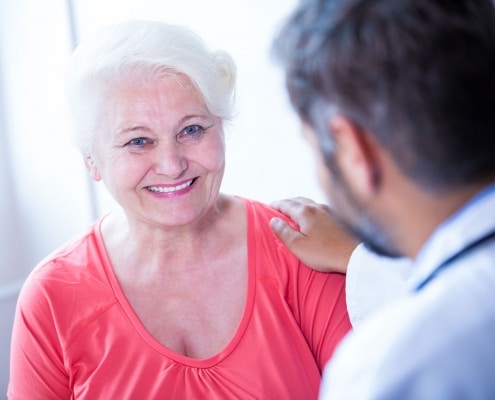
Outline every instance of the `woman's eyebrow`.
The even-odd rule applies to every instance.
[[[122,136],[126,134],[135,132],[139,131],[150,132],[151,130],[145,126],[140,125],[136,125],[136,126],[127,127],[118,129],[116,131],[117,136]]]

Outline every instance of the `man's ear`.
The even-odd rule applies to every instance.
[[[96,165],[95,164],[93,158],[90,156],[85,156],[84,159],[85,165],[92,179],[96,181],[100,181],[101,180],[101,176]]]
[[[337,115],[330,120],[330,128],[333,135],[336,147],[336,157],[339,167],[347,182],[356,192],[364,196],[372,194],[378,189],[380,182],[380,165],[378,161],[378,150],[376,141],[371,135],[345,116]]]

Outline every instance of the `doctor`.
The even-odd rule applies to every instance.
[[[305,127],[305,135],[315,150],[321,181],[339,221],[370,248],[383,255],[414,258],[409,294],[374,314],[344,340],[325,371],[321,399],[495,399],[495,162],[495,8],[492,0],[462,0],[449,2],[438,0],[308,0],[301,3],[287,22],[276,40],[275,49],[285,71],[289,96]],[[285,227],[274,220],[273,227],[283,233]]]

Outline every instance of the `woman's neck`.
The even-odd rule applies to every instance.
[[[177,227],[158,226],[130,218],[122,211],[113,213],[107,216],[102,223],[102,233],[111,261],[115,268],[124,268],[129,272],[135,268],[137,273],[172,272],[176,268],[182,273],[186,269],[195,269],[218,256],[232,245],[232,239],[240,234],[246,234],[245,212],[239,212],[244,209],[241,199],[224,196],[220,196],[216,205],[201,219],[190,225]]]

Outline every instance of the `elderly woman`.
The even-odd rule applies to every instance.
[[[225,164],[224,121],[231,118],[236,67],[227,53],[210,51],[198,37],[185,28],[154,22],[131,22],[113,25],[77,47],[71,66],[67,86],[84,161],[93,180],[104,182],[120,209],[98,220],[81,236],[62,247],[40,263],[27,280],[20,295],[13,331],[9,399],[159,399],[165,398],[316,399],[322,368],[350,326],[345,305],[344,275],[319,273],[303,266],[268,227],[271,219],[282,214],[260,203],[219,193]]]

